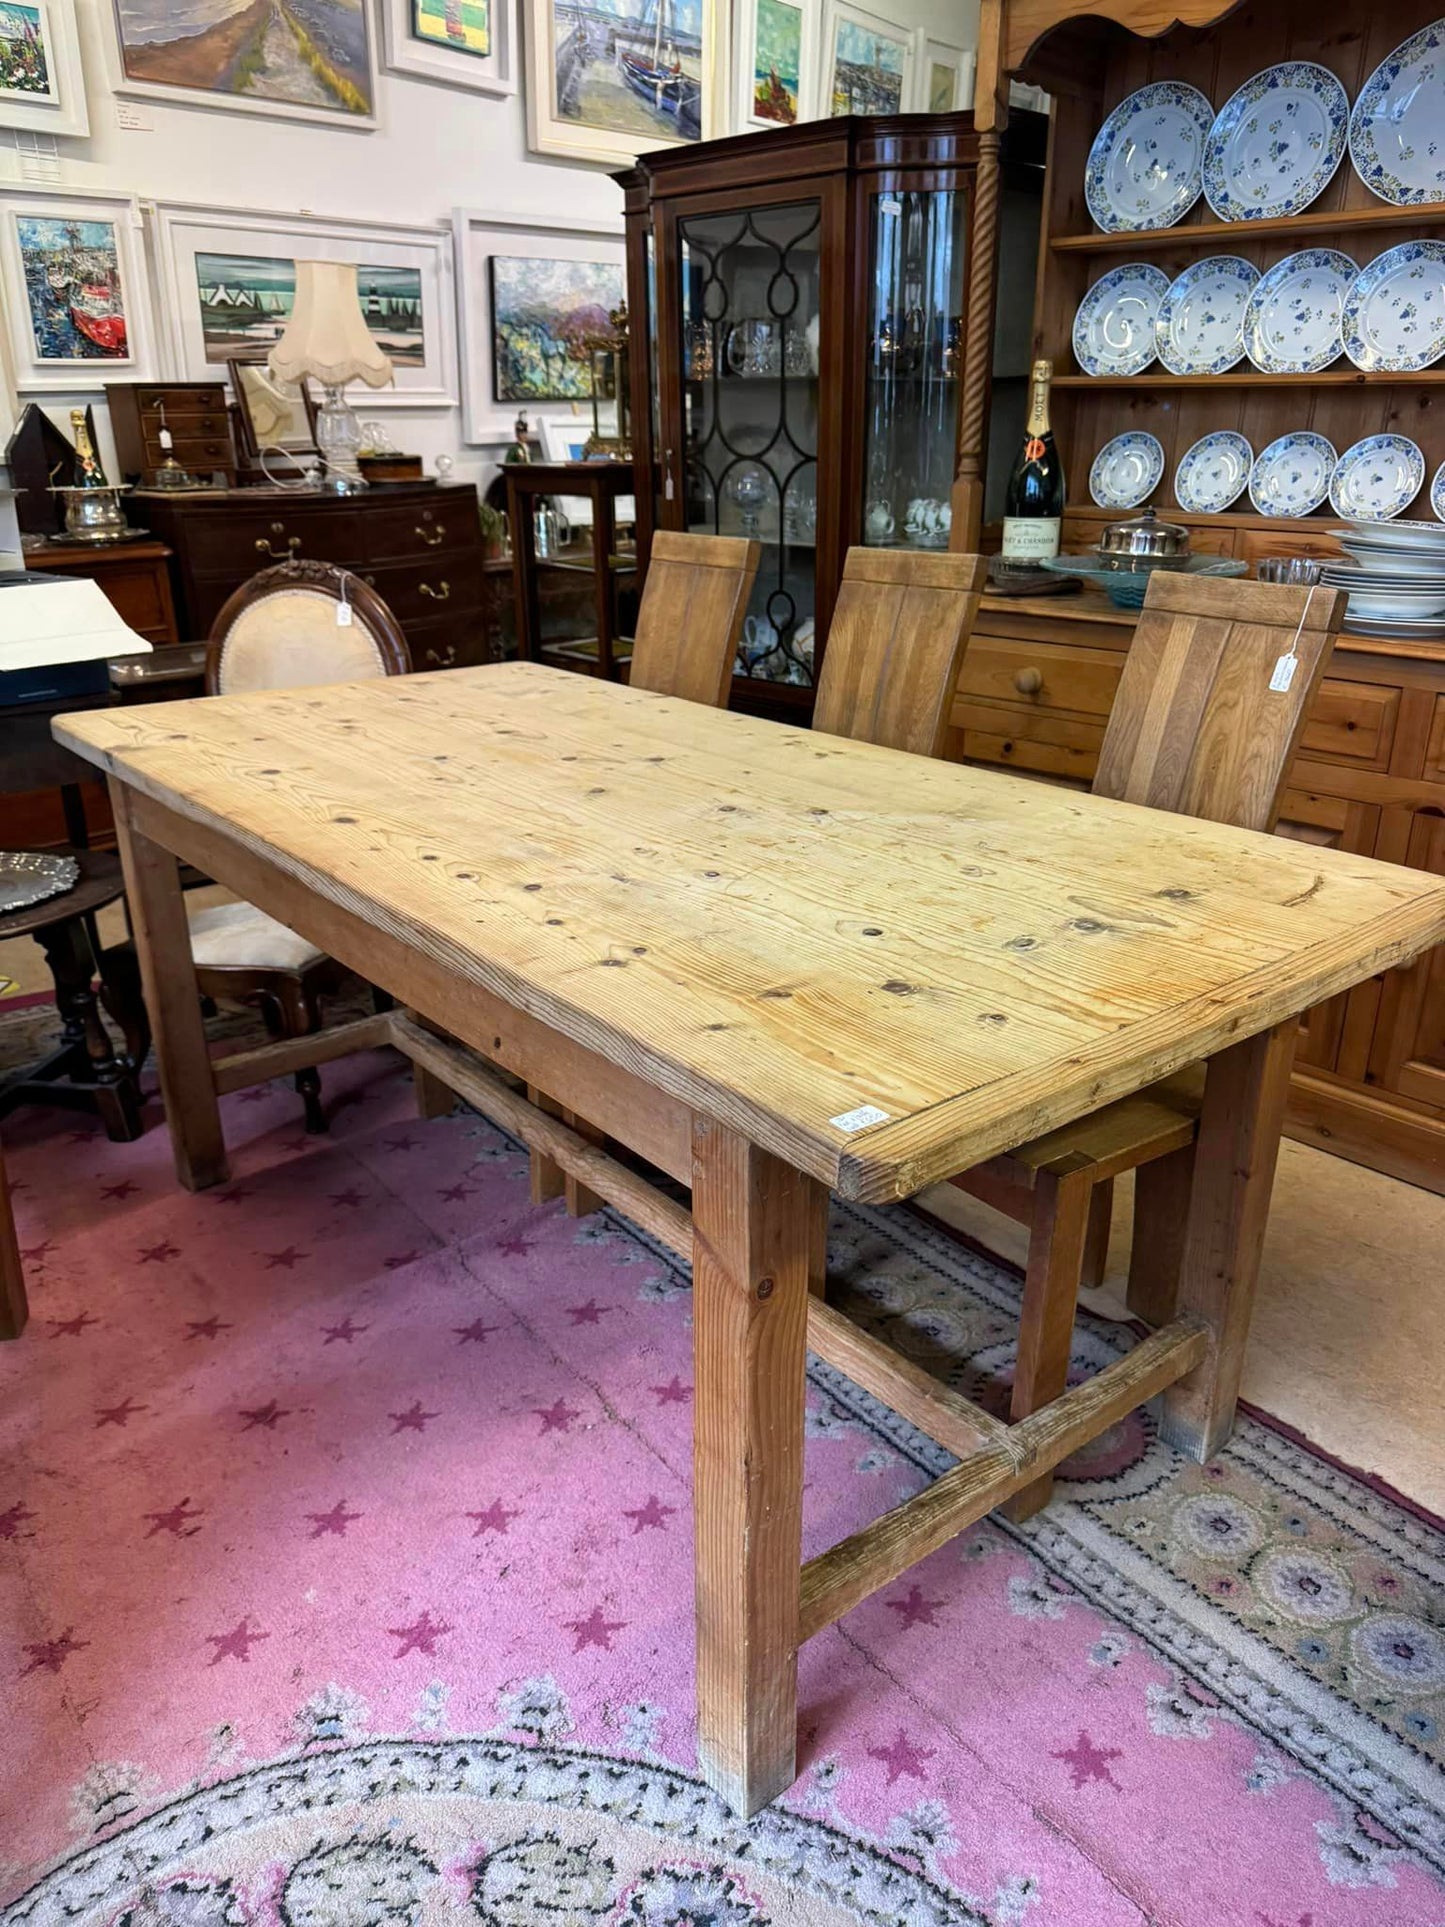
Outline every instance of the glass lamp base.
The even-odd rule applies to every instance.
[[[343,387],[327,385],[316,419],[316,438],[323,465],[320,487],[324,493],[349,494],[363,492],[368,485],[359,468],[357,457],[362,438],[360,421],[346,399]]]

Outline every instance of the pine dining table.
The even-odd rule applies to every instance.
[[[191,966],[178,863],[191,863],[393,995],[400,1007],[323,1034],[326,1055],[387,1040],[445,1085],[693,1263],[695,1596],[700,1771],[736,1810],[750,1814],[790,1785],[795,1773],[797,1647],[1142,1402],[1160,1395],[1164,1437],[1202,1460],[1231,1427],[1300,1014],[1445,938],[1445,878],[664,697],[529,662],[76,715],[56,720],[57,737],[108,776],[179,1181],[199,1189],[227,1175],[218,1095],[297,1066],[297,1039],[211,1059]],[[822,1296],[828,1197],[895,1202],[1200,1060],[1207,1066],[1174,1318],[1113,1365],[1012,1426],[948,1390],[841,1317]],[[804,1565],[801,1561],[805,1358],[813,1350],[949,1448],[959,1462],[921,1493]],[[690,1209],[638,1172],[650,1164],[690,1192]]]

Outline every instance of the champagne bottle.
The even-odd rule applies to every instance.
[[[109,484],[93,446],[86,411],[78,408],[69,411],[76,453],[76,486],[86,489],[107,488]]]
[[[1063,468],[1049,424],[1049,391],[1053,366],[1045,359],[1033,363],[1028,418],[1024,439],[1007,484],[1001,558],[1009,571],[1042,570],[1043,561],[1059,554],[1061,521],[1065,504]]]

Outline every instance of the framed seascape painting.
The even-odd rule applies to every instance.
[[[790,126],[812,115],[816,84],[818,5],[794,4],[794,0],[741,0],[736,17],[738,78],[736,114],[738,130]]]
[[[293,308],[297,259],[339,260],[355,264],[362,311],[371,332],[394,365],[394,384],[367,396],[367,407],[452,405],[457,399],[451,236],[444,230],[159,204],[148,208],[159,297],[168,320],[167,371],[173,380],[218,379],[228,363],[262,363],[282,333]]]
[[[498,97],[514,94],[512,0],[381,0],[385,61],[388,70]]]
[[[375,127],[376,73],[367,0],[142,0],[113,0],[112,84],[116,94],[370,129]]]
[[[95,390],[118,376],[145,377],[152,372],[149,298],[139,241],[139,214],[130,197],[73,196],[18,188],[0,193],[0,252],[17,387],[22,393],[49,390]]]
[[[75,0],[0,0],[0,126],[56,135],[87,135],[89,124],[76,21]]]
[[[718,97],[723,75],[717,52],[716,0],[611,0],[605,9],[580,0],[527,0],[527,104],[529,144],[535,152],[618,165],[659,147],[708,139],[724,122]]]
[[[914,111],[938,113],[966,110],[972,104],[975,58],[974,52],[929,37],[921,27],[915,34],[915,88]]]
[[[462,371],[463,433],[469,443],[507,440],[517,413],[565,401],[584,411],[583,436],[591,430],[589,340],[608,328],[608,316],[626,299],[624,244],[620,223],[552,223],[532,217],[503,217],[459,209],[454,217]]]
[[[900,113],[911,100],[914,49],[912,33],[843,0],[828,0],[824,16],[825,63],[822,108],[824,117],[852,115],[892,115]]]

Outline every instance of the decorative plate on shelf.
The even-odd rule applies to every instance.
[[[1072,339],[1076,361],[1088,375],[1137,375],[1156,358],[1156,326],[1160,306],[1169,286],[1169,276],[1150,263],[1131,263],[1113,269],[1090,287],[1079,306],[1074,321]]]
[[[1445,463],[1442,463],[1432,479],[1429,498],[1432,511],[1438,520],[1445,524]]]
[[[1234,221],[1269,219],[1300,213],[1316,199],[1336,171],[1347,145],[1350,109],[1347,93],[1335,73],[1313,62],[1289,61],[1264,69],[1242,85],[1220,111],[1208,135],[1203,162],[1203,188],[1210,207],[1223,220]]]
[[[1404,206],[1445,201],[1445,142],[1440,138],[1445,119],[1445,20],[1438,20],[1404,41],[1376,69],[1357,98],[1349,125],[1350,154],[1355,170],[1370,191],[1388,203]]]
[[[1165,81],[1149,84],[1129,96],[1112,111],[1094,139],[1086,165],[1085,194],[1089,214],[1105,233],[1164,228],[1177,224],[1200,197],[1202,155],[1213,117],[1212,105],[1198,89],[1180,82]]]
[[[1254,459],[1252,446],[1244,435],[1234,431],[1217,431],[1206,435],[1187,450],[1177,466],[1174,482],[1175,497],[1180,507],[1188,513],[1217,513],[1228,509],[1247,488]]]
[[[1419,492],[1425,478],[1426,464],[1422,451],[1411,439],[1397,434],[1387,433],[1366,437],[1352,445],[1339,459],[1329,491],[1332,508],[1343,517],[1384,521],[1401,514]]]
[[[1240,257],[1213,256],[1192,263],[1170,286],[1161,303],[1156,326],[1156,347],[1159,358],[1170,372],[1179,375],[1219,374],[1233,367],[1244,355],[1243,321],[1250,297],[1260,277],[1257,267]]]
[[[1369,372],[1386,371],[1409,372],[1425,369],[1445,354],[1445,243],[1415,239],[1384,252],[1360,272],[1348,293],[1341,313],[1344,351],[1357,366]]]
[[[25,851],[0,851],[0,915],[36,905],[72,889],[80,875],[79,863],[72,857]]]
[[[1323,436],[1308,430],[1283,434],[1262,451],[1254,463],[1249,482],[1250,500],[1259,513],[1270,516],[1297,517],[1308,515],[1326,500],[1338,458],[1334,446]]]
[[[1330,365],[1342,353],[1342,313],[1345,300],[1360,271],[1351,257],[1335,249],[1311,248],[1289,255],[1270,268],[1255,286],[1244,317],[1244,345],[1251,363],[1261,371],[1273,373],[1315,373]]]
[[[1111,510],[1133,509],[1143,504],[1156,489],[1164,473],[1165,459],[1163,447],[1153,435],[1143,431],[1127,431],[1114,437],[1097,453],[1090,470],[1089,485],[1092,498],[1098,506]]]

